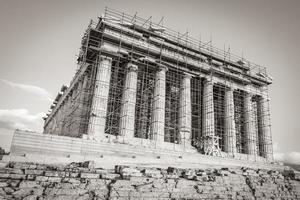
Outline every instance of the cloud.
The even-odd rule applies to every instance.
[[[23,129],[35,131],[42,131],[42,126],[43,122],[42,117],[46,114],[44,113],[30,114],[27,109],[9,109],[11,110],[5,109],[0,110],[0,128],[11,129],[9,130],[18,129]]]
[[[13,88],[16,88],[24,91],[35,95],[39,97],[42,100],[53,101],[53,100],[50,93],[44,89],[40,87],[37,86],[24,84],[16,83],[3,79],[0,79],[0,81],[9,86]]]
[[[274,153],[274,157],[276,161],[280,161],[286,163],[295,164],[299,164],[300,166],[300,152],[292,151],[294,152],[284,153]]]

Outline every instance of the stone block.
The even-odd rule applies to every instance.
[[[48,195],[70,195],[68,196],[75,195],[82,195],[88,192],[86,191],[88,190],[82,189],[77,188],[75,189],[62,189],[52,188],[48,188],[45,190],[45,194]]]
[[[69,176],[69,172],[59,171],[45,171],[45,176],[52,177],[62,177]]]
[[[38,199],[38,195],[29,195],[24,198],[22,199],[25,200],[37,200]]]
[[[156,178],[161,178],[162,176],[161,172],[159,171],[161,170],[151,169],[145,169],[142,171],[147,177]]]
[[[77,197],[76,200],[87,200],[92,199],[92,196],[91,198],[89,194],[84,194],[84,195]]]
[[[45,170],[47,168],[46,165],[38,164],[40,165],[36,165],[36,169],[39,170]]]
[[[194,179],[194,178],[196,175],[195,170],[189,169],[185,170],[184,170],[182,174],[183,178],[189,179],[190,180]]]
[[[35,182],[37,181],[21,181],[19,187],[20,188],[32,188],[40,186]]]
[[[6,173],[8,174],[1,174],[0,172],[0,179],[8,179],[10,175],[11,174]]]
[[[15,198],[23,198],[29,195],[33,195],[31,194],[38,195],[42,195],[43,193],[43,188],[24,188],[20,189],[12,193],[12,194],[14,197]]]
[[[24,170],[22,169],[18,169],[12,168],[14,169],[7,169],[8,171],[7,172],[11,174],[24,174]]]
[[[179,175],[177,174],[165,174],[164,177],[168,179],[178,179],[179,177]]]
[[[293,170],[284,170],[282,173],[282,174],[287,180],[288,178],[294,180],[295,178],[295,171]]]
[[[0,197],[3,197],[1,196],[6,195],[6,193],[4,189],[0,187]]]
[[[27,168],[30,169],[36,169],[37,167],[37,165],[35,164],[29,164]]]
[[[9,174],[8,178],[18,180],[22,180],[26,178],[26,175],[22,174]]]
[[[82,172],[84,173],[80,173],[80,177],[82,178],[91,179],[97,179],[101,176],[98,174],[92,173],[88,173]]]
[[[76,178],[80,176],[80,173],[74,172],[69,172],[69,177],[74,178]]]
[[[18,186],[21,181],[22,180],[11,180],[13,179],[9,180],[6,182],[10,184],[8,185],[13,188],[19,187]]]
[[[4,187],[6,188],[3,188],[6,194],[12,194],[15,190],[13,188],[9,187]]]
[[[125,168],[128,168],[130,166],[122,165],[116,165],[115,168],[115,173],[121,173],[121,170]]]
[[[36,176],[37,175],[28,174],[30,175],[27,175],[26,179],[29,180],[35,180]]]
[[[11,168],[22,169],[28,168],[29,165],[25,163],[17,162],[11,162],[7,165]]]
[[[0,188],[8,186],[7,182],[0,182]]]
[[[300,172],[295,172],[294,179],[298,181],[300,181]]]
[[[100,200],[109,199],[108,196],[109,190],[107,189],[102,189],[104,190],[100,189],[99,190],[95,190],[94,192],[95,196],[94,199]]]
[[[172,167],[168,167],[167,169],[167,173],[170,174],[179,174],[179,172],[180,170],[176,168]]]
[[[132,185],[139,185],[152,183],[154,179],[153,178],[145,177],[130,177],[129,179]]]
[[[96,179],[90,179],[87,184],[86,187],[86,189],[91,190],[99,190],[99,189],[103,190],[107,189],[108,191],[108,185],[109,185],[111,181],[110,180]]]
[[[30,175],[41,175],[45,172],[43,170],[31,169],[25,169],[25,174]]]
[[[120,172],[120,173],[123,178],[134,177],[139,177],[143,176],[141,172],[137,169],[136,168],[132,168],[126,167],[128,168],[123,168]]]
[[[48,182],[61,182],[61,178],[59,177],[48,177]]]
[[[44,182],[48,181],[48,177],[44,176],[37,176],[36,179],[36,181]]]
[[[92,169],[96,168],[95,167],[95,162],[93,161],[86,161],[82,163],[82,167]]]
[[[45,197],[44,200],[73,200],[78,198],[80,196],[78,195],[49,195]]]
[[[109,171],[104,169],[95,169],[95,173],[101,174],[105,174],[109,173]],[[114,172],[114,171],[113,170],[113,172]]]
[[[81,183],[79,179],[73,178],[63,178],[61,182],[70,183],[74,185],[79,185]]]
[[[121,175],[120,174],[112,173],[105,173],[100,175],[102,179],[114,180],[120,178]]]
[[[191,180],[179,179],[177,182],[176,188],[195,188],[193,187],[197,184],[196,182]]]
[[[117,189],[117,188],[121,190],[127,190],[134,189],[134,187],[132,186],[130,181],[128,180],[118,180],[113,184],[110,185],[115,189]]]
[[[193,180],[198,181],[202,181],[202,176],[194,176]]]

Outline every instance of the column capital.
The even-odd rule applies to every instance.
[[[192,74],[185,72],[183,72],[183,78],[188,78],[190,79],[194,76]]]
[[[249,91],[244,91],[246,96],[250,97],[251,99],[254,95],[256,94],[254,94]]]
[[[107,56],[101,55],[100,56],[100,61],[105,60],[107,60],[111,62],[112,60],[112,58]]]
[[[205,79],[204,82],[204,84],[213,85],[213,83],[214,85],[213,80],[209,79]]]
[[[236,89],[233,87],[228,86],[224,88],[227,90],[225,91],[232,91],[232,92]]]
[[[160,63],[157,63],[158,70],[161,71],[166,71],[164,72],[168,71],[168,67],[167,67],[164,65]]]
[[[138,66],[137,65],[130,62],[126,64],[126,69],[129,71],[137,71],[138,70]]]
[[[268,96],[264,95],[258,95],[258,98],[263,101],[269,101],[272,99]]]

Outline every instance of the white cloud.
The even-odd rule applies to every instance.
[[[35,131],[42,131],[42,126],[43,122],[42,117],[46,114],[44,113],[30,114],[27,109],[13,109],[7,110],[4,109],[0,110],[0,128],[11,129],[23,129]]]
[[[13,88],[16,88],[24,91],[35,95],[37,96],[42,100],[53,101],[53,100],[50,93],[44,89],[40,87],[37,86],[24,84],[16,83],[3,79],[0,79],[0,81]]]
[[[294,152],[284,153],[274,153],[274,156],[275,160],[287,163],[294,164],[299,164],[300,166],[300,152],[292,151]]]

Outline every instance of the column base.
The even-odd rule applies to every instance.
[[[105,135],[101,136],[87,135],[86,134],[85,139],[97,141],[107,141],[107,139]]]

